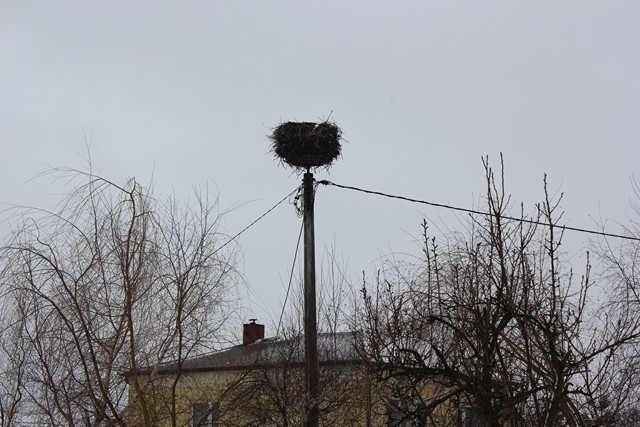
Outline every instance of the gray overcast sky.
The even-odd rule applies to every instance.
[[[507,189],[529,212],[542,197],[542,174],[548,173],[552,191],[564,191],[565,222],[574,227],[592,227],[599,216],[608,219],[608,231],[619,232],[629,214],[630,178],[638,175],[640,124],[640,3],[636,1],[325,1],[321,2],[245,1],[0,1],[0,203],[52,207],[61,188],[45,179],[29,180],[50,165],[80,167],[85,145],[83,131],[92,141],[93,162],[108,177],[121,181],[132,175],[147,183],[154,174],[158,194],[174,191],[182,199],[192,196],[191,186],[209,184],[219,190],[222,209],[237,207],[225,220],[224,229],[233,235],[297,186],[299,178],[273,161],[266,138],[271,127],[288,120],[318,121],[330,115],[343,130],[347,142],[328,179],[340,183],[470,208],[483,192],[481,156],[489,155],[497,167],[500,151],[505,155]],[[317,195],[317,253],[332,243],[348,263],[346,271],[355,281],[362,269],[371,272],[380,253],[418,252],[414,240],[423,214],[442,227],[459,228],[459,221],[446,211],[322,187]],[[242,316],[264,319],[279,313],[300,223],[291,205],[282,206],[242,236],[243,270],[251,291]],[[572,236],[580,247],[588,236]]]

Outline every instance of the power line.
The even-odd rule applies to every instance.
[[[395,195],[360,188],[356,187],[337,184],[327,180],[320,180],[319,184],[334,186],[340,188],[396,199],[442,208],[474,214],[487,216],[491,216],[492,214],[471,209],[463,208],[437,203]],[[612,237],[629,240],[640,241],[640,238],[591,230],[559,225],[553,225],[561,229],[603,236],[608,237]],[[506,216],[501,217],[508,220],[518,221],[535,225],[550,226],[548,223],[522,218],[518,218]]]
[[[293,278],[300,242],[304,225],[304,219],[301,224],[299,235],[297,241],[296,248],[294,254],[290,276],[286,294],[283,304],[276,332],[276,338],[278,338],[281,325],[287,301],[289,296]]]
[[[261,215],[255,220],[231,238],[215,251],[214,254],[221,250],[227,245],[236,239],[242,234],[262,219],[277,207],[299,190],[300,187],[296,187],[296,188],[288,194],[282,199],[269,209]]]

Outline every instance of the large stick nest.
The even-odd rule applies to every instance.
[[[270,137],[272,144],[272,151],[281,162],[290,166],[295,169],[301,169],[308,170],[320,167],[329,168],[341,153],[341,138],[342,132],[340,128],[334,124],[329,122],[316,123],[308,122],[285,122],[276,127]]]

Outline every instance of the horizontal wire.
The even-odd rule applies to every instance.
[[[397,199],[442,208],[474,214],[488,216],[492,216],[492,214],[471,209],[463,208],[437,203],[396,195],[389,194],[345,185],[337,184],[327,180],[320,180],[318,184],[329,185],[350,190]],[[585,229],[567,226],[557,225],[552,226],[565,230],[573,231],[623,239],[629,240],[640,241],[640,238]],[[506,216],[501,217],[508,220],[518,221],[535,225],[540,225],[549,227],[553,225],[548,223],[522,218],[518,218]]]

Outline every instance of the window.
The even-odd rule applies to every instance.
[[[192,411],[192,427],[219,427],[219,408],[217,402],[209,401],[197,401],[192,403],[191,409]]]
[[[418,404],[410,399],[395,397],[387,399],[387,427],[410,427],[427,425],[423,422],[420,422],[416,417]]]
[[[478,426],[477,417],[476,412],[472,406],[466,405],[462,405],[459,409],[459,425],[462,427],[474,427]]]

